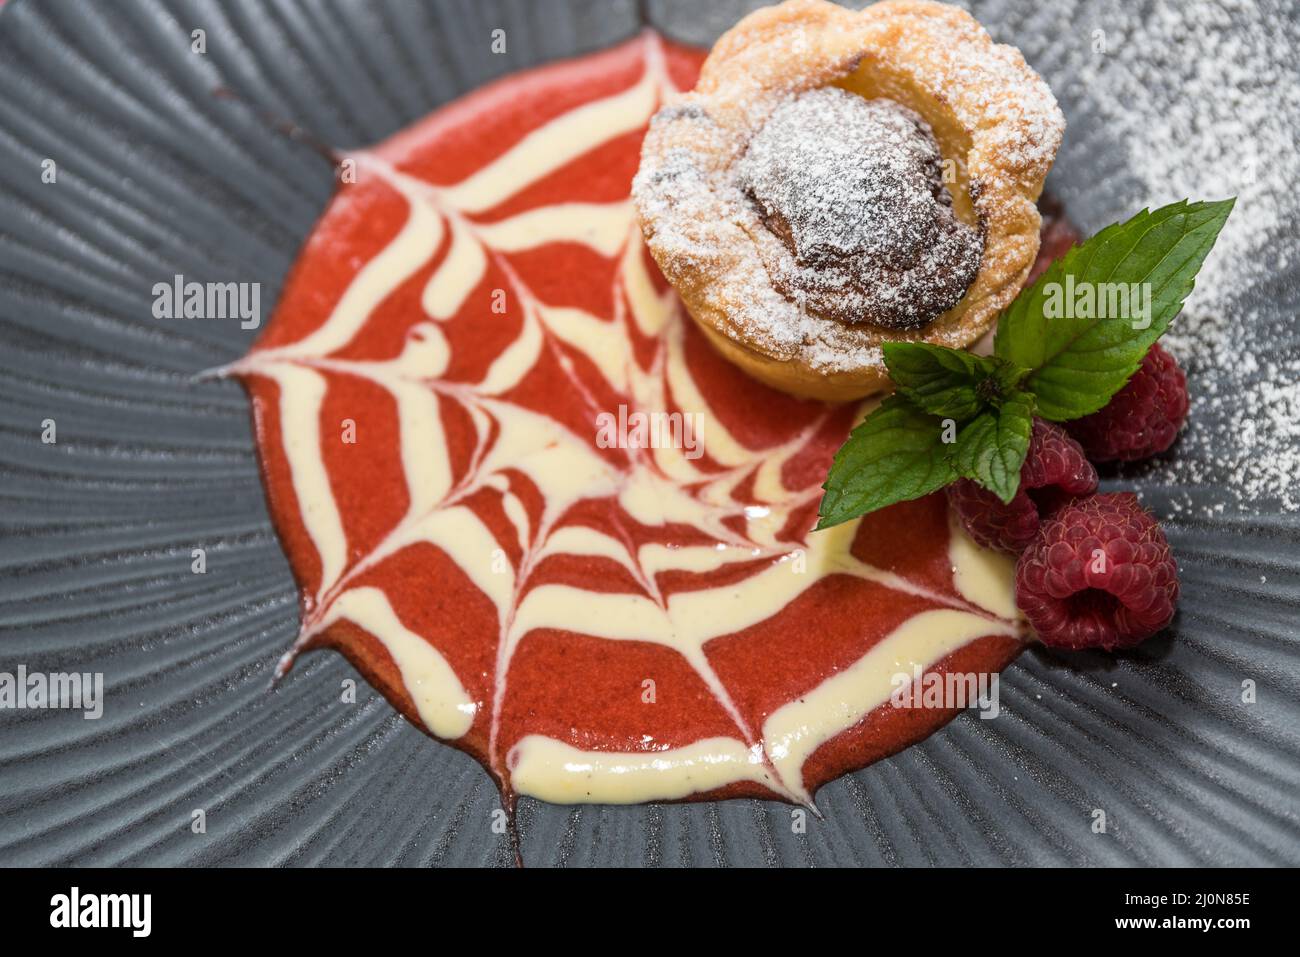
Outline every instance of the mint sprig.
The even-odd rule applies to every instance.
[[[893,342],[883,345],[884,360],[897,389],[853,431],[836,456],[824,485],[818,528],[826,528],[895,503],[924,496],[962,477],[973,479],[1008,503],[1016,493],[1035,414],[1060,423],[1100,410],[1136,371],[1146,353],[1178,313],[1236,200],[1213,202],[1178,202],[1108,227],[1057,260],[1001,314],[992,357],[923,343]]]
[[[818,528],[825,528],[900,501],[921,497],[954,482],[958,476],[950,459],[942,450],[943,431],[939,418],[925,412],[900,395],[890,395],[854,429],[834,459],[819,510],[821,517]]]
[[[996,404],[1027,371],[1006,360],[918,342],[885,342],[883,348],[884,361],[898,392],[926,412],[963,421],[974,417],[991,402]]]
[[[1020,472],[1029,447],[1034,409],[1034,395],[1023,391],[1015,391],[997,408],[985,409],[962,428],[952,451],[953,465],[960,476],[971,478],[997,495],[1006,504],[1014,498],[1018,488]]]
[[[1151,212],[1144,210],[1126,222],[1105,229],[1052,264],[1033,286],[1022,293],[1000,317],[994,353],[1032,371],[1024,386],[1036,395],[1039,415],[1054,421],[1065,421],[1097,411],[1128,381],[1149,349],[1177,315],[1236,200],[1202,203],[1179,202]]]

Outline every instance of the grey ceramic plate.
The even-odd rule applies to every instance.
[[[266,116],[291,119],[325,142],[345,147],[376,141],[460,93],[513,69],[600,47],[638,29],[637,6],[630,2],[218,0],[13,0],[0,10],[0,670],[103,672],[107,705],[99,721],[66,711],[0,711],[0,863],[510,865],[508,839],[490,829],[496,791],[473,761],[412,729],[362,682],[356,705],[340,703],[340,683],[356,674],[335,654],[311,655],[273,692],[269,672],[297,630],[296,592],[263,503],[245,397],[235,384],[193,383],[192,374],[241,355],[254,334],[233,323],[166,323],[151,319],[152,284],[176,274],[261,281],[266,309],[331,192],[331,169],[313,150],[269,130]],[[1206,451],[1237,441],[1240,416],[1203,407],[1177,454],[1198,469],[1146,468],[1121,477],[1162,513],[1183,567],[1183,607],[1172,633],[1125,657],[1026,655],[1004,675],[1001,718],[982,722],[969,713],[923,744],[825,788],[818,800],[827,817],[794,834],[788,807],[765,803],[569,808],[522,802],[522,849],[529,864],[1245,864],[1300,862],[1300,563],[1297,516],[1266,496],[1242,503],[1227,485],[1240,478]],[[1123,163],[1131,151],[1099,105],[1123,95],[1078,55],[1114,11],[1104,4],[986,1],[974,10],[998,38],[1017,41],[1057,91],[1072,127],[1053,181],[1085,228],[1134,212]],[[1296,356],[1297,275],[1277,258],[1235,339],[1261,356]],[[677,38],[706,43],[738,16],[740,4],[648,3],[647,16]],[[1168,50],[1170,104],[1184,96],[1186,58]],[[1295,200],[1276,210],[1282,235],[1296,235]],[[487,36],[506,28],[509,53],[489,56]],[[1192,364],[1193,389],[1208,387],[1219,372]],[[1281,32],[1277,57],[1293,63],[1295,32]],[[207,549],[207,574],[191,574],[192,548]],[[190,51],[194,28],[206,30],[207,54]],[[57,422],[57,444],[41,443],[43,420]],[[42,183],[43,159],[57,163],[57,182]],[[1094,810],[1107,812],[1107,833],[1093,833]],[[206,812],[206,834],[191,830],[194,810]],[[1256,703],[1241,701],[1245,680],[1255,681]]]

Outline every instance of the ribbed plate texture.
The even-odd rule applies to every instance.
[[[273,130],[275,120],[292,120],[322,142],[344,148],[370,144],[496,75],[614,43],[640,29],[636,3],[605,0],[373,0],[12,1],[0,9],[0,670],[104,672],[107,703],[99,721],[72,711],[0,711],[0,864],[512,865],[507,837],[492,828],[497,792],[474,761],[412,729],[335,654],[308,655],[276,690],[268,690],[271,670],[298,630],[296,590],[267,516],[243,392],[234,383],[194,382],[195,373],[241,356],[256,333],[233,322],[166,322],[151,318],[153,284],[173,277],[261,281],[264,315],[332,190],[332,168],[314,149]],[[819,792],[824,818],[795,829],[789,807],[768,803],[566,808],[523,800],[519,824],[528,865],[1199,865],[1300,863],[1300,516],[1267,497],[1242,503],[1227,492],[1239,477],[1211,452],[1234,444],[1244,426],[1230,405],[1200,408],[1176,455],[1203,468],[1140,467],[1107,478],[1107,487],[1137,488],[1162,517],[1182,566],[1184,598],[1172,633],[1125,655],[1028,653],[1003,676],[998,719],[967,713],[930,740]],[[986,1],[971,6],[998,39],[1016,42],[1057,91],[1071,128],[1051,184],[1088,231],[1136,211],[1124,166],[1133,150],[1111,123],[1118,91],[1080,55],[1110,4]],[[1282,254],[1253,290],[1233,338],[1245,356],[1297,357],[1297,272]],[[644,13],[672,37],[707,44],[740,15],[743,3],[649,2]],[[1167,102],[1185,97],[1180,71],[1199,68],[1170,54]],[[1300,228],[1294,196],[1274,213],[1286,237]],[[1192,390],[1209,388],[1217,367],[1191,363]],[[507,54],[488,52],[494,28],[507,30]],[[191,573],[192,548],[206,549],[207,574]],[[1278,57],[1295,56],[1295,32],[1279,36]],[[191,52],[191,30],[206,30],[206,55]],[[57,444],[40,441],[44,419],[57,421]],[[42,160],[57,162],[57,183],[42,183]],[[356,704],[341,701],[346,680],[358,681]],[[1256,702],[1242,702],[1242,681],[1255,682]],[[1106,812],[1106,833],[1094,833],[1095,810]],[[192,829],[194,811],[204,811],[206,832]]]

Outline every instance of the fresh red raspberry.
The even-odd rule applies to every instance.
[[[995,495],[970,479],[960,479],[947,488],[948,499],[973,539],[982,546],[1013,553],[1021,551],[1036,536],[1042,519],[1075,496],[1090,494],[1097,488],[1097,474],[1076,442],[1058,425],[1036,418],[1016,495],[1009,504],[1005,504]]]
[[[1135,461],[1163,452],[1173,444],[1187,416],[1189,405],[1185,375],[1172,356],[1158,344],[1154,344],[1129,382],[1099,411],[1068,423],[1067,429],[1094,461]]]
[[[1019,558],[1016,570],[1016,602],[1045,645],[1060,648],[1130,648],[1164,628],[1172,620],[1179,591],[1177,567],[1162,529],[1132,493],[1107,493],[1071,501],[1045,522],[1039,534]]]

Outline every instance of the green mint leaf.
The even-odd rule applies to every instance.
[[[924,343],[896,341],[884,343],[882,347],[885,364],[898,391],[925,412],[963,422],[975,417],[985,406],[986,401],[979,391],[980,384],[994,373],[994,360],[962,351]]]
[[[938,417],[926,413],[902,396],[890,395],[855,428],[836,455],[824,486],[825,493],[820,504],[818,529],[827,528],[894,503],[918,498],[944,487],[959,477],[949,459],[950,446],[944,445],[944,425]]]
[[[1126,222],[1108,227],[1055,262],[1030,289],[1023,291],[1000,318],[994,354],[1031,372],[1022,385],[1035,395],[1038,414],[1055,421],[1069,420],[1098,410],[1130,379],[1147,351],[1181,309],[1198,272],[1236,201],[1232,199],[1218,202],[1177,203],[1152,211],[1144,210]]]
[[[1021,390],[1022,384],[1028,376],[1031,370],[1026,369],[1006,359],[996,356],[990,357],[996,364],[993,377],[994,384],[999,396],[1009,396],[1014,393]]]
[[[1015,392],[1005,398],[999,408],[985,410],[961,429],[953,450],[952,460],[957,471],[963,476],[974,480],[1000,498],[1005,503],[1009,503],[1017,492],[1021,469],[1029,447],[1035,398],[1026,392]]]

